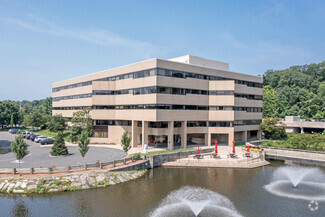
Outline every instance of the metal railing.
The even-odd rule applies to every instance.
[[[54,172],[73,172],[73,170],[78,170],[82,169],[86,170],[89,168],[97,168],[102,169],[106,166],[112,165],[113,168],[117,166],[119,164],[125,165],[131,161],[131,163],[140,160],[142,160],[139,154],[138,156],[134,156],[127,158],[125,158],[120,160],[116,160],[105,162],[103,162],[99,161],[95,163],[89,164],[71,165],[58,167],[54,166],[46,167],[42,168],[44,167],[33,168],[35,167],[27,168],[0,168],[0,174],[6,174],[27,173],[31,174],[40,173],[46,173],[51,174]]]
[[[261,148],[266,149],[281,150],[288,151],[303,152],[309,153],[320,154],[325,154],[325,150],[324,152],[320,151],[315,151],[300,149],[292,149],[288,148],[272,147],[264,146],[260,146]]]

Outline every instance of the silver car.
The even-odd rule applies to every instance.
[[[37,137],[33,140],[37,143],[39,143],[41,139],[48,138],[44,136],[39,136]]]

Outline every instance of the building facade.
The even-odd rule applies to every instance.
[[[53,114],[61,114],[66,117],[71,118],[73,113],[79,110],[90,108],[93,121],[93,133],[92,142],[99,143],[119,143],[123,132],[128,131],[132,137],[132,147],[145,144],[159,146],[165,146],[172,150],[176,145],[185,148],[190,144],[211,145],[216,139],[220,145],[232,145],[233,140],[242,141],[261,136],[260,125],[262,118],[262,77],[230,72],[228,63],[216,61],[189,55],[167,60],[159,59],[153,59],[100,72],[52,84]]]
[[[301,119],[300,116],[285,116],[284,120],[281,121],[285,124],[285,128],[287,133],[323,133],[325,129],[325,120],[319,119]]]

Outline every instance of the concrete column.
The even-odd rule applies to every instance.
[[[181,144],[181,148],[186,149],[187,147],[187,121],[183,121],[185,122],[182,122],[182,129]]]
[[[173,139],[174,135],[174,121],[169,121],[168,124],[168,150],[173,150],[174,148],[174,137]]]
[[[299,128],[301,129],[301,134],[305,133],[304,132],[304,131],[303,127]]]
[[[148,122],[146,121],[142,121],[142,147],[144,147],[144,144],[148,144]]]
[[[232,141],[234,140],[234,132],[232,132],[228,134],[228,146],[231,147],[232,147],[233,143],[232,145]]]
[[[242,136],[242,141],[245,142],[247,141],[247,131],[245,131],[247,130],[243,131]]]
[[[211,146],[211,135],[209,131],[207,131],[209,132],[205,134],[205,145],[207,146]]]
[[[261,140],[262,136],[262,134],[261,130],[258,130],[257,132],[257,136],[258,140]]]
[[[136,134],[137,121],[133,120],[132,121],[132,130],[131,134],[132,132],[132,137],[131,146],[133,147],[137,147],[137,132]]]

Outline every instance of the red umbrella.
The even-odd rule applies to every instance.
[[[201,153],[200,152],[199,145],[198,147],[197,154]]]
[[[215,144],[215,153],[218,153],[218,151],[217,147],[218,141],[216,139]]]
[[[235,141],[233,141],[233,153],[235,153]]]
[[[250,150],[250,146],[248,144],[247,146],[247,152],[251,151]]]

